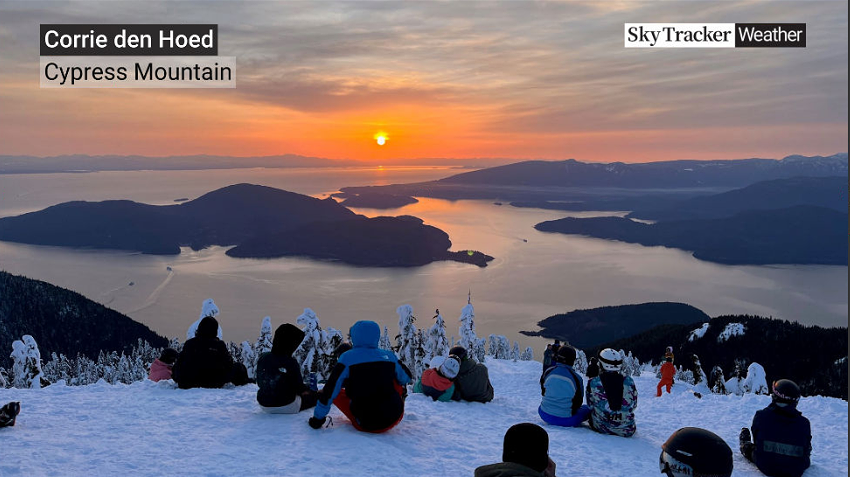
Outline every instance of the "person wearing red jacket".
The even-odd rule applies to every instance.
[[[671,388],[673,383],[673,379],[676,371],[674,366],[672,357],[667,357],[665,362],[662,365],[660,370],[661,374],[661,379],[657,386],[657,397],[662,396],[662,387],[666,385],[666,390],[668,394],[671,392]]]

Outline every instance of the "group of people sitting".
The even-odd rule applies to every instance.
[[[304,338],[304,332],[292,324],[282,324],[275,332],[271,351],[259,356],[256,374],[258,404],[267,412],[292,414],[315,408],[307,423],[315,430],[327,426],[331,405],[336,406],[359,431],[381,433],[396,426],[403,419],[407,385],[412,381],[412,373],[391,351],[379,349],[380,327],[374,321],[359,321],[350,328],[351,343],[343,343],[334,354],[336,362],[324,387],[318,391],[303,383],[300,367],[292,355]],[[566,427],[587,426],[600,433],[628,437],[636,433],[637,390],[633,378],[621,374],[622,356],[608,347],[591,359],[586,374],[589,380],[585,390],[583,378],[573,368],[577,355],[577,349],[556,342],[544,355],[544,369],[540,381],[542,399],[537,413],[548,424]],[[773,384],[771,405],[756,414],[750,430],[743,429],[740,436],[740,448],[743,455],[768,476],[800,476],[810,464],[811,434],[809,421],[795,408],[801,391],[791,380],[779,380]],[[151,380],[173,378],[180,388],[219,387],[228,382],[240,385],[249,381],[244,366],[233,362],[223,341],[217,337],[218,323],[213,317],[206,317],[200,321],[194,338],[188,340],[179,354],[167,349],[151,367]],[[486,366],[471,358],[463,347],[454,346],[447,357],[435,357],[413,387],[413,392],[422,393],[436,401],[460,400],[487,403],[495,397]],[[661,472],[668,476],[730,476],[732,471],[732,455],[729,446],[715,434],[699,428],[684,428],[675,432],[663,445],[659,463]],[[505,436],[503,462],[477,468],[475,477],[516,476],[555,476],[555,464],[548,456],[548,433],[536,424],[524,423],[511,427]],[[672,386],[672,349],[668,349],[665,358],[666,373],[658,387],[659,396],[663,386]]]

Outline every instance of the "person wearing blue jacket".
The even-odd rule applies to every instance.
[[[380,433],[393,428],[402,420],[404,409],[405,386],[411,379],[411,373],[398,360],[393,352],[378,348],[381,331],[377,323],[370,321],[358,321],[350,328],[350,335],[353,348],[341,355],[326,384],[319,394],[319,401],[309,422],[310,426],[315,429],[321,428],[325,423],[332,402],[348,418],[356,429],[367,432]]]
[[[553,356],[553,365],[548,368],[540,380],[542,397],[542,401],[537,412],[546,423],[567,427],[576,427],[589,418],[590,408],[582,403],[584,395],[583,380],[572,367],[577,355],[575,348],[565,344],[559,348],[558,353]]]
[[[799,387],[792,380],[782,379],[772,383],[772,401],[769,406],[756,412],[751,426],[752,436],[747,428],[742,429],[740,437],[740,448],[744,457],[756,464],[759,470],[767,476],[780,477],[800,477],[810,465],[811,445],[812,436],[810,423],[796,407],[801,395]]]

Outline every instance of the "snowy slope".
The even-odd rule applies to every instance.
[[[335,408],[330,412],[336,424],[331,429],[313,430],[307,426],[308,412],[292,416],[264,414],[255,403],[256,386],[215,390],[178,390],[169,382],[141,382],[130,385],[53,386],[40,390],[0,389],[0,404],[19,399],[23,407],[16,427],[0,429],[0,476],[82,475],[185,475],[228,476],[232,475],[387,476],[413,475],[422,476],[472,475],[474,467],[500,460],[503,434],[513,424],[526,421],[543,424],[535,413],[539,402],[539,362],[487,361],[497,398],[491,403],[440,403],[415,393],[408,399],[406,416],[397,428],[381,436],[357,432]],[[676,384],[671,395],[654,398],[656,379],[648,374],[635,378],[639,389],[638,432],[632,439],[600,435],[586,428],[568,429],[546,426],[551,440],[550,453],[558,465],[558,476],[660,476],[657,463],[661,444],[677,427],[702,426],[722,436],[735,450],[735,476],[761,476],[736,450],[739,428],[750,423],[755,411],[769,404],[768,396],[707,396],[697,400],[685,384]],[[815,429],[813,465],[805,477],[847,476],[848,402],[832,398],[805,398],[799,406]]]

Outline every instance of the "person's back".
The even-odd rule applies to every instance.
[[[423,371],[422,375],[414,387],[413,392],[422,393],[430,397],[435,401],[450,402],[454,391],[454,380],[460,367],[459,361],[453,357],[446,359],[442,357],[436,357],[431,360],[430,368]]]
[[[300,367],[292,355],[304,338],[304,332],[295,326],[287,323],[279,326],[275,332],[272,350],[261,355],[257,365],[256,378],[258,387],[257,396],[258,403],[267,411],[281,413],[294,413],[314,406],[317,398],[315,392],[309,392],[309,388],[303,383]]]
[[[590,381],[587,394],[588,404],[591,408],[591,427],[601,433],[630,437],[636,432],[635,410],[637,406],[637,390],[632,378],[620,374],[618,370],[623,360],[616,351],[606,348],[599,353],[599,361],[602,373]]]
[[[452,399],[486,403],[492,401],[494,397],[494,390],[490,381],[487,367],[471,358],[463,347],[458,346],[451,349],[449,354],[458,358],[461,364],[458,374],[455,381],[455,391]]]
[[[353,348],[341,355],[325,386],[319,395],[319,402],[310,421],[311,426],[315,428],[321,427],[333,403],[352,420],[352,424],[357,428],[368,432],[383,432],[395,426],[402,418],[404,409],[403,386],[410,381],[410,375],[398,361],[394,353],[390,351],[379,349],[380,329],[376,323],[371,321],[359,321],[351,327],[350,334]]]
[[[177,351],[171,348],[166,348],[161,354],[159,358],[154,361],[151,365],[148,378],[150,380],[156,382],[163,380],[167,380],[172,378],[172,369],[178,355]]]
[[[553,366],[548,369],[541,379],[541,389],[542,397],[538,412],[541,418],[547,423],[567,427],[580,425],[588,417],[590,410],[587,406],[582,406],[584,391],[582,378],[571,368],[576,358],[576,352],[573,347],[565,345],[559,349],[559,354],[553,357]]]
[[[186,389],[198,387],[211,388],[219,388],[229,381],[233,366],[233,361],[224,342],[216,337],[218,324],[213,317],[205,317],[200,323],[195,337],[185,343],[172,370],[172,377],[180,388]]]
[[[798,385],[788,380],[780,380],[774,383],[772,393],[772,403],[766,408],[756,412],[751,425],[753,443],[743,441],[750,441],[749,436],[742,431],[742,451],[746,457],[754,462],[761,472],[771,477],[800,477],[810,465],[811,443],[811,428],[809,420],[795,407],[800,397]]]

